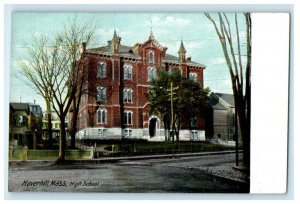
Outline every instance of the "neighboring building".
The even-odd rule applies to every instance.
[[[106,46],[86,50],[85,44],[83,42],[83,52],[80,64],[88,70],[88,78],[86,86],[88,89],[88,94],[82,95],[80,109],[78,119],[78,129],[77,138],[82,139],[111,139],[134,138],[144,139],[154,141],[163,141],[167,137],[169,133],[165,132],[162,119],[156,115],[148,115],[148,109],[150,104],[147,98],[150,81],[155,78],[159,70],[164,70],[168,71],[175,70],[179,71],[182,75],[188,77],[192,80],[197,81],[203,88],[203,75],[204,65],[191,61],[191,57],[186,57],[186,51],[182,40],[179,49],[178,56],[167,54],[167,48],[160,45],[156,40],[151,30],[151,32],[148,40],[143,43],[137,43],[133,46],[127,46],[121,45],[121,38],[117,35],[115,30],[113,37]],[[191,118],[192,124],[185,122],[186,125],[181,128],[180,135],[180,140],[205,140],[205,122],[203,117]]]
[[[55,111],[52,111],[51,114],[52,132],[52,140],[54,144],[58,144],[60,132],[60,124],[61,124],[60,120]],[[48,124],[48,119],[47,112],[44,112],[43,117],[43,126],[42,131],[43,129],[42,139],[45,141],[49,141]],[[68,121],[66,118],[65,122],[66,124],[66,129],[68,126]]]
[[[214,132],[213,136],[214,138],[218,138],[230,141],[234,141],[235,125],[235,105],[234,98],[232,94],[220,93],[215,93],[211,92],[209,96],[210,100],[210,103],[213,109],[213,132]]]
[[[9,140],[11,145],[27,146],[30,149],[35,149],[37,144],[41,140],[42,120],[42,109],[39,105],[28,103],[10,103],[10,115],[9,136]]]

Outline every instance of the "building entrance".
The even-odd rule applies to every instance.
[[[152,137],[156,136],[156,132],[157,122],[157,118],[153,118],[150,120],[149,129],[149,133],[150,137]]]

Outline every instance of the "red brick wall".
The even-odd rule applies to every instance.
[[[148,67],[152,66],[156,67],[156,70],[170,68],[179,70],[179,65],[174,64],[170,66],[162,63],[162,58],[166,55],[165,51],[155,47],[148,42],[142,45],[138,48],[138,52],[143,58],[138,60],[132,59],[125,59],[117,54],[110,56],[99,55],[86,53],[85,56],[86,63],[88,63],[88,98],[88,104],[84,108],[84,97],[82,97],[82,106],[79,114],[83,114],[85,109],[88,115],[88,111],[94,112],[94,127],[121,127],[121,118],[124,110],[130,110],[133,112],[132,125],[125,125],[122,127],[143,128],[141,127],[148,128],[148,122],[149,118],[148,111],[148,105],[147,94],[148,90],[147,85],[149,84],[148,79]],[[97,105],[96,100],[96,89],[98,85],[107,87],[107,101]],[[190,68],[185,64],[181,64],[183,76],[188,76],[189,71],[196,72],[198,76],[198,80],[203,86],[203,70],[198,68]],[[107,109],[107,124],[97,124],[97,110],[99,107]],[[97,65],[100,60],[106,63],[106,78],[97,78]],[[132,101],[131,103],[123,103],[122,92],[123,94],[123,88],[129,88],[133,90]],[[125,63],[132,64],[132,80],[124,80],[123,67]],[[154,54],[154,63],[148,64],[149,60],[149,53],[150,49]],[[199,117],[199,127],[204,130],[204,119]],[[79,129],[85,128],[82,118]],[[87,125],[90,126],[90,117],[87,118]],[[163,127],[162,120],[161,122],[161,127]]]

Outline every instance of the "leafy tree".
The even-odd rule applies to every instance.
[[[176,136],[176,141],[179,142],[179,131],[181,127],[183,121],[190,121],[192,117],[203,115],[208,107],[208,99],[207,95],[210,89],[203,89],[200,84],[182,76],[179,72],[175,71],[169,73],[165,71],[160,71],[157,77],[151,81],[151,85],[148,96],[151,106],[150,104],[149,114],[157,114],[161,116],[163,120],[164,124],[165,130],[171,130]]]
[[[237,14],[232,14],[235,16],[229,16],[229,14],[221,13],[217,13],[215,18],[211,15],[205,12],[205,15],[212,23],[219,39],[230,75],[232,84],[232,88],[235,102],[235,108],[238,116],[241,132],[243,144],[243,161],[245,166],[249,169],[250,163],[250,125],[251,103],[251,97],[250,99],[251,91],[251,18],[250,13],[246,13],[242,14],[243,19],[243,23],[246,31],[243,37],[239,31],[241,26],[238,22],[239,19]],[[246,62],[244,65],[242,61],[241,43],[241,39],[244,37],[246,40]]]

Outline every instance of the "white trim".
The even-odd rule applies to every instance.
[[[100,78],[106,78],[107,76],[107,66],[106,62],[101,59],[97,62],[97,69],[96,72],[97,70],[96,75],[97,79]],[[104,72],[101,73],[105,73],[102,77],[100,73],[100,75],[98,78],[98,71],[99,67],[98,66],[100,64],[104,65]]]
[[[125,113],[126,115],[127,120],[126,118],[127,122],[128,123],[124,123],[124,125],[132,125],[133,123],[133,111],[131,110],[124,110],[123,114],[123,118]],[[128,113],[132,114],[131,115],[131,120],[129,124],[128,122]]]
[[[155,64],[155,54],[151,49],[148,53],[148,64],[151,63],[151,64]],[[153,56],[153,60],[151,62],[150,59],[150,54],[154,55]]]
[[[132,80],[130,81],[134,80],[131,78],[133,78],[132,69],[133,68],[132,64],[126,63],[123,65],[123,80]],[[125,78],[125,76],[127,77],[127,75],[125,75],[125,71],[126,70],[128,70],[130,73],[130,78],[129,78]]]
[[[103,108],[102,109],[101,107],[97,109],[96,114],[96,124],[107,124],[107,114],[108,116],[107,112],[108,113],[107,109]],[[102,118],[102,114],[104,113],[100,113],[100,122],[97,121],[99,121],[98,118],[98,114],[99,110],[101,112],[105,112],[105,120],[103,123]]]
[[[139,87],[145,87],[147,88],[151,85],[138,84],[136,85]]]
[[[160,133],[159,131],[160,129],[160,124],[161,122],[159,117],[155,115],[151,115],[148,120],[148,131],[150,131],[150,121],[155,118],[157,120],[156,125],[156,129],[154,137],[161,134]],[[150,133],[149,134],[150,136]]]
[[[133,103],[133,92],[132,88],[125,88],[124,86],[123,91],[123,103]],[[124,100],[125,92],[127,96],[127,101]],[[130,97],[130,101],[128,100]],[[130,92],[130,96],[129,94]]]
[[[156,78],[157,72],[157,70],[155,66],[148,66],[147,71],[147,82],[149,82],[153,79]],[[151,76],[153,77],[151,79],[149,79],[149,70],[151,70],[151,73],[154,69],[155,73],[154,71],[155,75],[153,76],[153,72]]]

